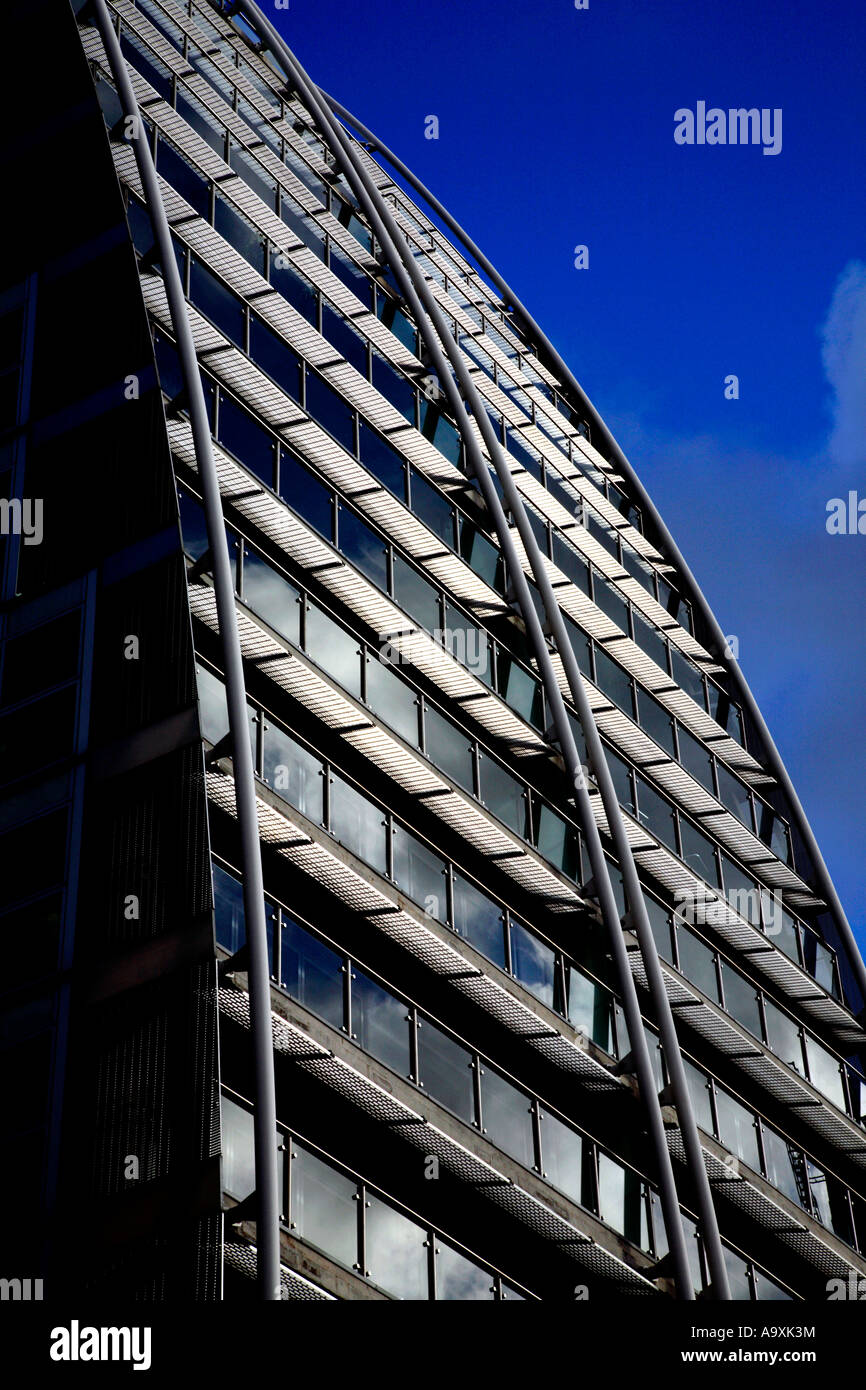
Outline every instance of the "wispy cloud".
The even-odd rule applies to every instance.
[[[859,468],[866,462],[866,262],[852,261],[845,268],[837,281],[828,313],[821,330],[823,363],[826,376],[833,393],[831,404],[833,427],[827,447],[831,461],[845,469]]]

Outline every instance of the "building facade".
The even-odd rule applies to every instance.
[[[20,205],[0,286],[4,395],[0,724],[5,924],[4,1065],[12,1087],[6,1187],[18,1193],[7,1274],[44,1278],[47,1298],[74,1279],[95,1296],[181,1301],[256,1298],[268,1239],[285,1299],[608,1301],[625,1297],[823,1300],[830,1281],[866,1276],[864,968],[810,831],[750,695],[681,556],[603,423],[526,312],[450,220],[347,112],[336,117],[254,6],[175,0],[42,0],[9,19],[11,51],[25,51],[41,23],[40,79],[3,122],[6,183]],[[252,873],[263,877],[264,922],[250,924]],[[240,654],[242,706],[232,715],[232,659]],[[228,554],[234,632],[218,584]],[[250,759],[254,835],[240,793]],[[263,1196],[265,1164],[277,1181],[270,1207]]]

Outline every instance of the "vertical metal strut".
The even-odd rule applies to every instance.
[[[237,815],[240,834],[246,931],[249,950],[249,986],[256,1094],[254,1121],[257,1212],[257,1277],[261,1299],[272,1301],[281,1299],[278,1159],[276,1143],[276,1113],[267,934],[253,764],[248,737],[245,685],[226,532],[209,424],[184,292],[175,260],[169,226],[144,124],[105,0],[92,0],[95,18],[118,91],[127,124],[126,136],[132,143],[162,265],[164,283],[186,391],[196,459],[201,480],[226,681]]]
[[[698,1206],[715,1298],[730,1297],[716,1218],[672,1018],[654,942],[613,785],[559,608],[504,454],[460,352],[399,228],[316,88],[270,22],[250,0],[238,0],[234,8],[245,15],[280,62],[325,137],[368,218],[423,335],[430,357],[453,411],[503,551],[510,581],[541,673],[588,848],[590,864],[617,969],[631,1047],[658,1168],[661,1201],[679,1298],[695,1298],[672,1164],[625,939],[584,774],[547,644],[500,500],[466,414],[465,399],[482,435],[517,526],[544,602],[548,626],[556,640],[582,724],[611,833],[621,861],[631,919],[637,929],[659,1023],[663,1047]]]
[[[735,689],[756,728],[769,770],[780,785],[790,805],[792,819],[812,860],[816,886],[829,907],[835,924],[843,940],[861,996],[861,1011],[866,1005],[866,963],[863,958],[801,802],[753,694],[738,663],[729,656],[726,637],[696,579],[634,469],[567,365],[517,295],[459,223],[403,162],[339,102],[319,90],[328,105],[361,135],[367,145],[387,162],[432,209],[502,295],[506,308],[510,307],[557,377],[570,388],[575,404],[584,412],[604,441],[611,457],[647,516],[651,518],[663,550],[681,578],[688,595],[707,627],[710,648],[719,661],[727,664]]]

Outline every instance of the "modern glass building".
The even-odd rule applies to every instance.
[[[866,975],[843,911],[769,733],[698,587],[626,458],[531,316],[455,222],[367,130],[313,85],[257,7],[176,0],[34,0],[3,17],[10,53],[29,53],[39,28],[38,75],[3,120],[4,184],[15,205],[0,289],[3,403],[0,716],[4,1054],[8,1273],[44,1278],[46,1299],[74,1284],[97,1299],[504,1300],[825,1299],[829,1280],[866,1276]]]

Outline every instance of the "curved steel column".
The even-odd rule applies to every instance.
[[[244,902],[249,958],[249,987],[256,1084],[255,1129],[255,1162],[257,1205],[257,1277],[262,1300],[271,1301],[281,1299],[279,1248],[280,1236],[275,1092],[267,934],[253,764],[249,743],[245,687],[227,539],[210,429],[185,298],[174,256],[170,230],[150,149],[144,136],[144,126],[122,51],[104,0],[93,0],[93,11],[126,118],[132,120],[131,140],[162,264],[164,282],[187,394],[195,453],[201,479],[208,538],[213,564],[214,586],[225,671],[237,814],[241,841]]]
[[[528,553],[533,558],[534,537],[486,413],[462,357],[399,229],[364,171],[356,162],[347,137],[331,116],[317,90],[272,25],[249,0],[238,0],[235,9],[244,13],[280,61],[328,141],[339,164],[364,209],[422,331],[429,354],[453,410],[500,541],[511,581],[541,672],[586,839],[592,872],[617,967],[632,1052],[658,1166],[660,1194],[680,1299],[694,1299],[694,1294],[675,1181],[633,976],[606,861],[568,717],[542,629],[502,507],[476,439],[467,423],[461,392],[468,403],[496,468]],[[689,1109],[678,1111],[684,1138],[690,1116],[700,1171],[694,1180],[716,1296],[729,1296],[723,1263],[720,1275],[712,1246],[720,1242],[696,1129]],[[557,619],[562,633],[566,632],[554,597],[548,613],[553,627]],[[553,595],[536,546],[534,556],[549,597]],[[444,345],[459,382],[459,391],[442,351]],[[709,1199],[709,1213],[701,1200],[700,1175]],[[589,712],[588,700],[579,681],[583,708]],[[566,638],[561,654],[572,652]],[[619,810],[614,797],[615,821],[619,821]],[[691,1165],[695,1156],[686,1143]],[[673,1084],[676,1072],[669,1064]]]
[[[813,862],[817,884],[847,948],[851,966],[862,995],[861,1005],[866,1008],[866,967],[815,837],[779,752],[739,664],[728,655],[728,642],[698,583],[676,543],[631,464],[557,350],[505,280],[451,214],[398,157],[340,103],[321,92],[331,109],[356,130],[373,151],[378,152],[436,213],[495,286],[537,344],[556,375],[570,388],[580,409],[589,416],[594,427],[600,432],[617,467],[623,474],[646,514],[651,517],[663,549],[683,580],[688,595],[707,626],[715,656],[729,667],[736,691],[756,727],[768,767],[789,800],[792,818]]]

